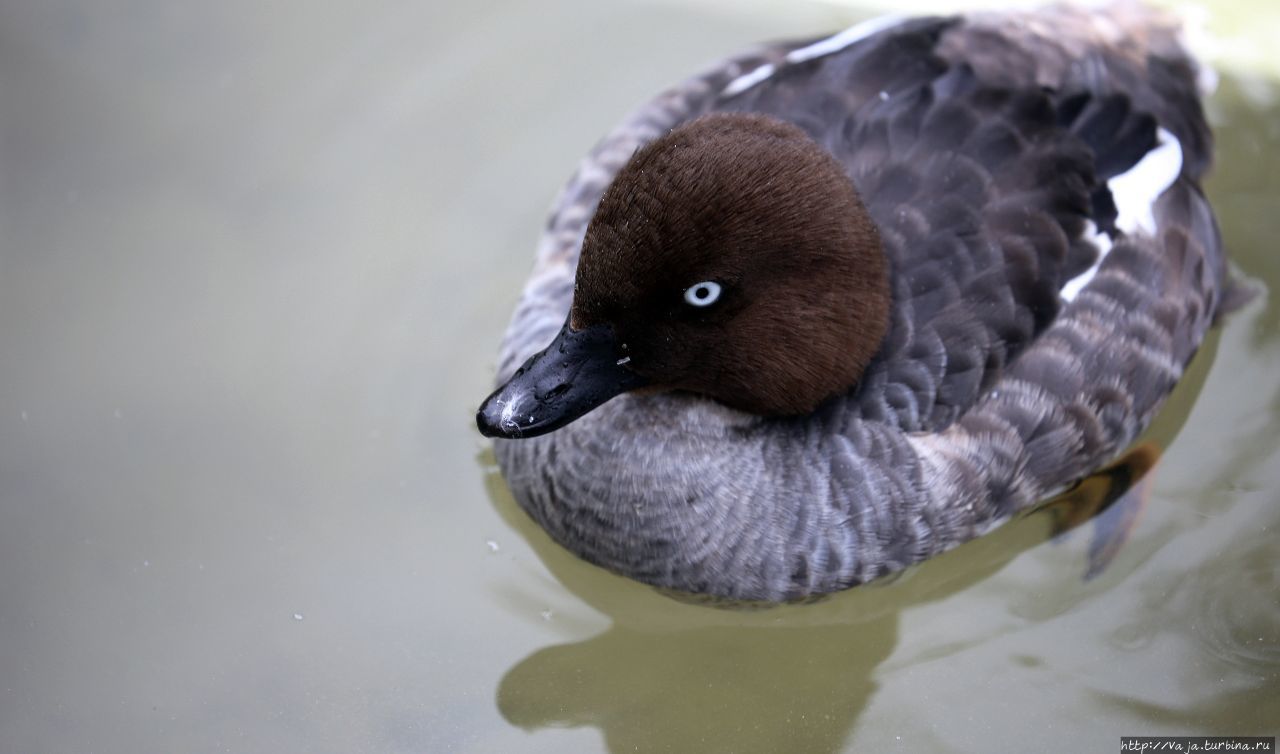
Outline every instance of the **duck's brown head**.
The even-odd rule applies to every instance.
[[[840,165],[797,127],[760,115],[712,114],[683,125],[639,150],[606,190],[585,233],[569,319],[555,340],[487,399],[476,418],[482,432],[490,436],[529,437],[557,429],[621,392],[642,387],[691,391],[763,416],[807,413],[825,398],[853,386],[878,348],[887,328],[890,298],[885,259],[877,232]]]

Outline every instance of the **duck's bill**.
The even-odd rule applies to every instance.
[[[577,419],[618,394],[646,385],[647,381],[626,366],[627,359],[620,356],[616,339],[610,326],[598,325],[574,332],[567,323],[547,348],[529,359],[506,384],[500,387],[483,402],[477,414],[477,425],[484,436],[507,438],[528,438],[554,431]]]

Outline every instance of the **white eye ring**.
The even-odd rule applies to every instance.
[[[706,307],[716,302],[721,294],[721,286],[713,281],[703,281],[687,288],[684,293],[684,298],[687,303],[697,307]]]

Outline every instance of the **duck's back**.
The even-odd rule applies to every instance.
[[[879,355],[855,391],[827,409],[836,414],[892,423],[910,431],[942,430],[970,407],[1057,315],[1128,218],[1120,217],[1109,181],[1130,171],[1159,169],[1160,154],[1138,169],[1141,160],[1160,146],[1159,128],[1180,144],[1188,180],[1196,180],[1209,160],[1209,136],[1195,91],[1195,68],[1175,46],[1167,45],[1168,58],[1129,59],[1123,48],[1081,42],[1092,29],[1065,13],[1069,33],[1044,36],[1048,21],[1022,25],[1003,15],[984,19],[923,19],[905,23],[822,56],[823,41],[795,48],[771,77],[722,99],[715,108],[772,114],[800,125],[844,164],[879,229],[892,269],[894,307],[891,328]],[[1163,185],[1139,201],[1149,205]],[[1209,228],[1201,242],[1217,243]]]
[[[649,583],[728,596],[777,599],[842,588],[928,557],[986,530],[1013,512],[1095,469],[1133,440],[1177,380],[1216,312],[1226,275],[1216,225],[1197,184],[1210,159],[1210,139],[1196,91],[1197,69],[1178,45],[1172,24],[1141,6],[1122,5],[1100,12],[1057,10],[873,24],[825,40],[774,46],[725,63],[661,96],[627,120],[588,156],[557,202],[535,268],[504,343],[499,382],[553,337],[568,310],[581,235],[604,188],[636,147],[684,121],[714,110],[763,112],[797,123],[845,165],[882,237],[893,280],[894,312],[882,351],[858,385],[811,416],[790,420],[759,420],[686,395],[622,396],[568,427],[541,438],[497,443],[499,461],[518,500],[557,540],[587,559]]]

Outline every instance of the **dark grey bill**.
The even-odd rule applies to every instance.
[[[611,327],[599,324],[576,332],[566,323],[552,343],[521,366],[507,383],[496,390],[482,404],[477,414],[477,424],[481,433],[488,437],[525,438],[545,434],[572,422],[620,393],[643,386],[648,382],[627,367]]]

